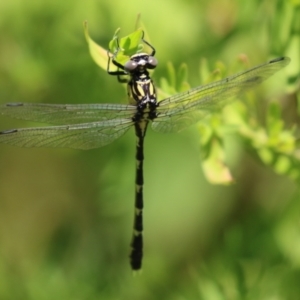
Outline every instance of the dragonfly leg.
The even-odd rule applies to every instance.
[[[144,39],[144,31],[142,31],[142,41],[151,48],[152,52],[150,55],[153,56],[155,55],[156,51],[154,47],[148,42]]]

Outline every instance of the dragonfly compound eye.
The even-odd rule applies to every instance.
[[[153,56],[149,56],[148,59],[147,68],[149,69],[153,69],[157,66],[158,62],[158,60]]]
[[[132,60],[130,60],[126,62],[124,66],[124,70],[127,72],[131,73],[132,72],[137,68],[138,64],[138,63]]]

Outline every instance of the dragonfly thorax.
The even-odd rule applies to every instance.
[[[137,105],[142,104],[140,103],[145,103],[152,105],[154,102],[156,105],[156,92],[155,87],[152,80],[149,75],[147,70],[143,71],[145,72],[140,73],[136,73],[130,74],[131,78],[128,84],[127,88],[129,100],[130,104]]]

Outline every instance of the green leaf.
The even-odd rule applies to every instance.
[[[278,103],[274,102],[271,102],[268,108],[267,117],[267,126],[268,132],[270,136],[276,136],[282,132],[284,127],[284,123],[282,119],[281,118],[281,111]]]
[[[168,61],[167,66],[168,79],[164,77],[163,76],[160,80],[160,87],[158,90],[159,99],[160,98],[164,98],[177,93],[176,86],[176,72],[174,67],[172,63]]]
[[[225,162],[225,151],[223,145],[223,138],[220,130],[221,122],[218,116],[212,116],[210,120],[210,124],[205,124],[201,123],[198,127],[200,132],[199,136],[201,137],[200,142],[201,147],[202,163],[202,167],[205,175],[208,181],[213,184],[229,184],[233,182],[233,178],[228,167]]]
[[[262,147],[262,148],[257,149],[257,153],[258,155],[262,161],[263,162],[267,165],[269,165],[273,162],[274,158],[274,154],[271,150],[266,147]]]
[[[202,167],[206,177],[210,183],[215,184],[229,184],[233,182],[233,178],[228,167],[225,162],[225,154],[223,146],[221,141],[215,137],[210,140],[209,149],[209,154],[206,158],[202,163]]]
[[[93,41],[90,37],[88,31],[88,24],[86,20],[83,24],[85,37],[87,41],[89,48],[90,53],[93,59],[98,66],[105,70],[107,69],[108,57],[107,50],[102,47]]]
[[[115,32],[113,37],[111,41],[109,43],[109,49],[111,53],[115,53],[118,49],[119,45],[118,44],[118,35],[120,31],[120,28],[118,28]]]
[[[118,41],[118,35],[120,31],[119,27],[115,32],[113,37],[109,44],[109,51],[115,55],[115,59],[120,63],[123,64],[127,62],[130,56],[142,50],[144,46],[140,44],[143,33],[141,28],[135,31],[129,35],[122,38]],[[107,69],[108,57],[107,50],[102,47],[92,40],[89,35],[88,28],[88,24],[86,20],[83,25],[84,25],[84,31],[85,35],[89,48],[90,53],[93,59],[98,66],[105,70]]]
[[[177,74],[177,91],[180,92],[186,91],[190,89],[191,88],[188,82],[188,69],[186,64],[184,63],[182,64],[181,64]]]
[[[121,37],[118,43],[118,35],[120,30],[118,29],[115,33],[113,38],[110,42],[109,44],[109,48],[110,52],[114,55],[114,59],[121,64],[125,64],[128,61],[129,57],[143,50],[144,45],[141,44],[141,40],[143,36],[143,31],[140,27],[139,29],[128,35],[122,38]]]
[[[190,86],[187,80],[188,74],[188,72],[187,65],[183,63],[183,64],[180,65],[178,72],[176,72],[174,65],[170,62],[168,62],[167,65],[168,79],[167,79],[163,77],[160,79],[160,89],[158,89],[158,94],[160,99],[162,99],[171,95],[191,89],[190,88]]]
[[[291,168],[292,166],[292,162],[290,158],[288,156],[284,155],[279,155],[276,160],[275,164],[274,165],[274,170],[279,174],[287,174]]]
[[[169,81],[170,86],[173,87],[174,91],[176,91],[176,73],[174,65],[170,62],[168,62],[167,65],[167,69]]]

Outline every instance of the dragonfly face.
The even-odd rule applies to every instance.
[[[206,114],[214,111],[216,107],[222,107],[242,93],[256,86],[290,63],[290,59],[286,57],[280,57],[263,64],[216,82],[194,88],[187,91],[169,97],[157,103],[155,86],[147,70],[156,68],[155,48],[142,38],[143,42],[150,47],[152,53],[138,53],[131,56],[127,62],[123,65],[116,61],[117,52],[112,54],[108,52],[108,62],[107,71],[109,75],[117,76],[119,82],[127,83],[129,101],[130,105],[116,104],[80,104],[72,105],[32,103],[10,103],[0,105],[0,114],[20,119],[54,124],[56,126],[25,128],[0,131],[0,143],[24,147],[65,147],[79,149],[90,149],[104,146],[119,138],[130,128],[134,127],[136,136],[136,164],[135,197],[134,230],[131,246],[130,261],[133,270],[139,270],[142,264],[143,250],[143,169],[144,153],[143,149],[144,139],[149,121],[155,131],[166,133],[179,131],[197,122]],[[110,63],[117,67],[117,71],[110,71]]]
[[[145,53],[140,53],[131,56],[129,61],[125,63],[124,68],[125,71],[133,76],[136,75],[144,73],[147,69],[153,69],[157,66],[158,62],[156,58],[153,56],[149,55]]]

